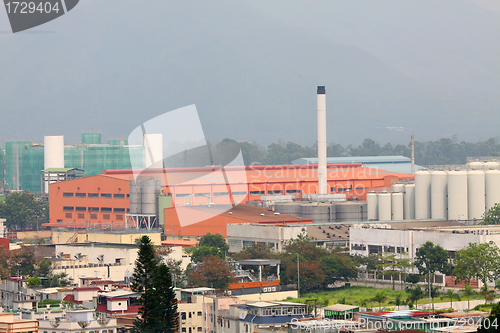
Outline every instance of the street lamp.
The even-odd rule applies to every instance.
[[[297,252],[297,278],[298,284],[297,282],[298,292],[298,298],[300,298],[300,272],[299,259],[299,255]]]

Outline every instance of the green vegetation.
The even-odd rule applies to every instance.
[[[496,203],[492,208],[483,214],[483,220],[480,224],[487,225],[496,225],[500,224],[500,204]]]
[[[0,218],[6,218],[6,227],[16,230],[36,229],[37,224],[45,223],[48,222],[48,212],[49,214],[48,204],[42,205],[36,200],[33,194],[22,192],[14,192],[7,196],[3,202],[0,202]]]
[[[196,248],[190,249],[191,253],[191,261],[194,263],[201,262],[204,257],[211,256],[220,257],[218,258],[224,259],[229,248],[227,243],[223,236],[219,234],[214,234],[208,233],[201,238]]]
[[[499,331],[500,321],[500,302],[494,305],[493,304],[490,315],[489,317],[483,319],[481,323],[481,327],[476,331],[479,333],[495,333]]]
[[[472,278],[476,278],[482,281],[485,286],[490,279],[491,280],[500,273],[500,269],[499,265],[500,259],[500,251],[495,244],[484,243],[480,244],[476,243],[470,243],[467,247],[456,252],[454,260],[455,267],[452,273],[462,282],[469,283]]]
[[[142,306],[139,311],[140,317],[135,320],[134,325],[134,331],[144,333],[162,332],[173,333],[178,329],[178,323],[177,302],[172,287],[171,275],[167,266],[161,262],[156,250],[149,237],[145,235],[140,240],[138,255],[135,264],[132,288],[133,292],[142,292],[140,299]]]

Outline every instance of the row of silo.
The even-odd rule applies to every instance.
[[[405,217],[405,200],[404,193],[399,191],[404,191],[404,184],[402,188],[396,188],[398,192],[381,192],[379,193],[371,192],[367,194],[367,216],[368,220],[388,221],[391,220],[403,220]],[[412,211],[409,207],[407,211]]]
[[[499,163],[495,161],[482,162],[478,161],[475,161],[467,163],[467,170],[481,170],[485,171],[492,170],[499,170],[500,168],[500,163]]]
[[[490,209],[496,203],[500,203],[500,171],[495,169],[485,171],[478,165],[468,165],[469,171],[456,170],[446,171],[431,171],[422,170],[415,173],[415,219],[447,219],[454,220],[481,219],[485,211]],[[489,162],[493,168],[493,162]]]
[[[130,214],[138,214],[157,215],[157,198],[159,194],[160,190],[160,179],[152,177],[150,178],[138,178],[134,180],[130,180],[129,183],[130,195],[129,193],[130,209]]]
[[[312,219],[314,223],[345,222],[360,221],[364,221],[368,220],[367,203],[359,201],[335,202],[298,202],[282,203],[276,203],[274,206],[274,211],[280,213],[303,217],[303,218]]]

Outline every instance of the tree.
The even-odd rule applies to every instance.
[[[209,256],[204,258],[199,264],[192,264],[187,271],[188,283],[193,286],[210,287],[224,291],[227,287],[229,283],[232,283],[234,279],[234,275],[232,267],[223,259],[216,256]]]
[[[484,221],[479,224],[490,225],[496,225],[500,224],[500,203],[496,203],[493,207],[483,214],[483,220]]]
[[[191,257],[191,261],[194,263],[200,262],[204,257],[215,256],[224,259],[229,248],[223,236],[219,234],[214,234],[208,233],[201,238],[196,248],[192,249]]]
[[[48,277],[48,282],[50,287],[55,287],[68,286],[71,282],[72,278],[68,278],[68,276],[66,273],[62,272],[63,273],[55,274],[50,274]]]
[[[398,312],[400,308],[400,305],[402,305],[401,297],[401,293],[397,293],[399,294],[396,294],[395,299],[395,305],[397,306]]]
[[[28,286],[34,288],[36,288],[40,286],[42,282],[40,278],[38,277],[28,277],[26,281]]]
[[[428,281],[428,289],[430,293],[430,303],[432,303],[432,294],[431,296],[432,285],[431,280],[435,273],[438,272],[445,274],[450,270],[450,266],[448,262],[448,252],[444,248],[439,245],[434,245],[434,243],[428,241],[425,243],[416,250],[415,262],[415,267],[418,269],[420,274],[427,277]]]
[[[462,292],[463,292],[464,296],[468,297],[467,298],[468,304],[468,311],[470,308],[470,296],[471,296],[475,293],[473,288],[468,284],[465,284],[465,287]]]
[[[48,213],[44,209],[36,199],[33,194],[29,194],[24,192],[14,192],[7,196],[4,202],[0,202],[0,217],[6,219],[6,225],[8,228],[12,228],[16,230],[24,230],[27,228],[31,228],[37,224],[37,219],[41,222],[45,222],[44,219]]]
[[[466,283],[470,283],[470,280],[474,277],[482,281],[485,286],[488,281],[492,280],[498,269],[500,258],[500,252],[498,248],[495,244],[484,243],[480,244],[476,243],[470,243],[467,247],[456,252],[454,262],[455,266],[453,273],[459,281],[462,281]]]
[[[177,331],[179,322],[177,308],[177,300],[173,290],[171,277],[169,269],[165,264],[161,263],[156,269],[154,273],[152,282],[144,292],[145,297],[143,298],[148,300],[148,317],[143,315],[141,321],[136,321],[135,328],[140,330],[138,331],[142,333],[155,333],[160,332],[169,333],[173,333]]]
[[[494,305],[493,306],[490,315],[482,320],[480,326],[477,331],[479,333],[497,333],[500,323],[500,302]]]
[[[138,254],[135,264],[132,287],[132,291],[143,293],[139,299],[142,305],[139,311],[141,318],[136,319],[134,323],[134,329],[138,332],[175,332],[177,325],[177,321],[171,321],[171,312],[176,310],[175,302],[171,300],[171,280],[170,273],[167,266],[160,263],[160,259],[151,240],[147,235],[141,236]]]
[[[418,285],[413,288],[407,290],[409,293],[407,298],[407,302],[409,303],[413,303],[417,306],[415,307],[418,308],[418,300],[422,299],[424,296],[424,294],[420,286],[419,287]]]
[[[376,266],[379,271],[379,276],[388,276],[392,278],[392,289],[395,290],[395,278],[400,275],[400,271],[401,271],[403,267],[396,257],[396,253],[383,253],[380,257],[381,262],[378,264]]]
[[[358,275],[357,263],[351,256],[347,255],[335,250],[334,249],[331,253],[318,259],[325,274],[325,279],[323,285],[324,288],[327,288],[329,284],[333,284],[339,280],[348,281],[352,279],[356,279]]]
[[[11,268],[13,255],[12,251],[9,250],[2,246],[0,246],[0,278],[4,279],[5,278],[11,276]]]
[[[453,301],[454,295],[455,297],[454,290],[452,289],[448,289],[446,294],[450,299],[450,309],[454,308],[453,307]]]
[[[35,255],[33,247],[23,246],[21,249],[13,251],[13,257],[11,269],[11,275],[19,275],[30,276],[35,275],[35,266],[37,259]]]
[[[232,255],[233,260],[257,259],[272,259],[277,257],[276,253],[272,252],[272,245],[268,244],[267,245],[260,243],[255,243],[250,246],[246,247],[239,252]]]
[[[381,309],[381,303],[383,303],[386,299],[387,298],[384,291],[381,291],[377,293],[376,294],[372,299],[373,301],[378,303],[379,305],[379,312]]]

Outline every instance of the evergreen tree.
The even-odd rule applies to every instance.
[[[171,333],[175,332],[178,326],[177,313],[177,303],[172,288],[172,283],[170,273],[168,268],[165,264],[160,264],[160,259],[149,237],[145,235],[140,238],[138,256],[135,264],[132,287],[132,291],[144,293],[140,299],[142,306],[139,311],[141,318],[134,322],[135,332],[148,333],[164,332]]]

